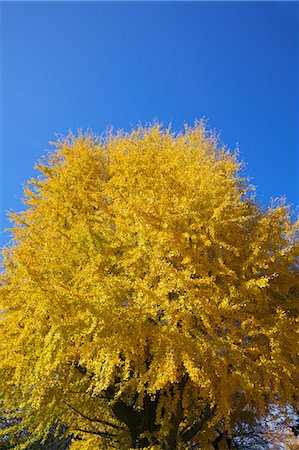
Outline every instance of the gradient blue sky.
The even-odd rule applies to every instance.
[[[185,121],[192,123],[196,118],[207,117],[209,126],[221,132],[222,139],[232,149],[238,141],[242,159],[247,162],[247,173],[257,187],[258,198],[267,206],[271,197],[286,195],[289,203],[298,205],[298,3],[291,2],[62,2],[2,2],[1,7],[1,76],[2,103],[1,134],[1,231],[7,226],[5,211],[11,209],[19,210],[23,183],[34,175],[33,165],[50,147],[48,142],[55,138],[55,133],[67,134],[69,129],[90,128],[99,133],[103,132],[108,125],[129,130],[131,125],[156,119],[179,130]],[[0,236],[3,243],[7,242],[8,235],[2,232]]]

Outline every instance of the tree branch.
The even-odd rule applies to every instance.
[[[102,420],[95,418],[91,418],[87,416],[81,412],[71,405],[66,402],[64,402],[67,406],[84,418],[92,422],[96,422],[106,426],[108,426],[112,427],[116,429],[125,429],[122,427],[107,421]]]
[[[208,420],[214,413],[216,409],[215,405],[212,409],[208,403],[204,409],[198,421],[197,421],[187,429],[183,430],[181,434],[181,438],[185,444],[186,443],[193,439],[192,438],[196,436],[196,435],[204,426],[204,425]]]
[[[79,431],[84,433],[93,434],[109,439],[113,438],[117,435],[113,434],[104,432],[101,432],[97,430],[89,430],[78,428],[74,428],[74,431]]]

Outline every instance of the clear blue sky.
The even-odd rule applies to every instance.
[[[298,3],[292,2],[148,2],[47,2],[7,2],[0,5],[2,15],[1,32],[1,87],[2,91],[1,156],[1,231],[6,227],[5,210],[21,208],[22,184],[34,174],[33,166],[45,152],[55,133],[67,134],[69,129],[90,128],[100,133],[109,125],[128,130],[139,121],[146,122],[157,119],[167,125],[171,121],[175,129],[181,129],[185,120],[191,124],[196,118],[206,117],[210,127],[220,131],[224,142],[232,149],[238,141],[242,157],[247,163],[247,172],[256,186],[258,197],[266,205],[270,198],[286,194],[289,204],[298,205]],[[8,237],[2,232],[2,242],[6,242]]]

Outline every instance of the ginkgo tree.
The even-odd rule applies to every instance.
[[[129,133],[118,132],[99,137],[88,134],[71,135],[55,143],[55,149],[36,166],[40,174],[28,183],[24,193],[25,211],[13,214],[12,241],[3,251],[0,296],[0,378],[1,416],[14,419],[17,425],[2,432],[14,434],[26,430],[18,448],[23,448],[46,436],[53,426],[64,426],[73,438],[71,450],[148,448],[161,449],[216,448],[217,439],[223,435],[228,436],[248,410],[262,416],[268,404],[295,406],[298,399],[298,375],[299,223],[291,219],[288,207],[281,200],[264,209],[255,199],[253,189],[244,177],[237,153],[228,151],[214,133],[207,131],[204,123],[200,122],[178,134],[157,125],[138,128]]]

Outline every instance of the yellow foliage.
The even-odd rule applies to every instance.
[[[136,421],[146,404],[155,405],[157,426],[141,430],[150,448],[159,448],[172,430],[181,404],[184,411],[176,426],[178,448],[185,448],[184,435],[209,404],[219,422],[225,417],[227,424],[241,397],[253,408],[262,411],[266,402],[291,403],[296,400],[298,385],[298,307],[299,289],[298,266],[298,223],[292,223],[287,206],[280,202],[264,210],[258,206],[246,181],[241,177],[238,157],[221,146],[213,134],[207,132],[203,123],[196,123],[194,127],[186,127],[184,133],[176,134],[157,125],[101,138],[80,134],[56,143],[56,150],[36,166],[41,174],[30,181],[25,190],[25,210],[13,215],[13,243],[3,250],[0,296],[2,319],[0,323],[0,381],[3,411],[22,411],[23,424],[39,439],[57,421],[68,424],[70,432],[85,437],[83,441],[73,441],[71,450],[105,448],[107,436],[118,434],[116,448],[130,448],[133,439],[130,425],[121,419],[120,405],[131,407]],[[205,439],[207,444],[214,434],[206,427],[192,437],[193,441]],[[103,434],[92,435],[92,430]]]

